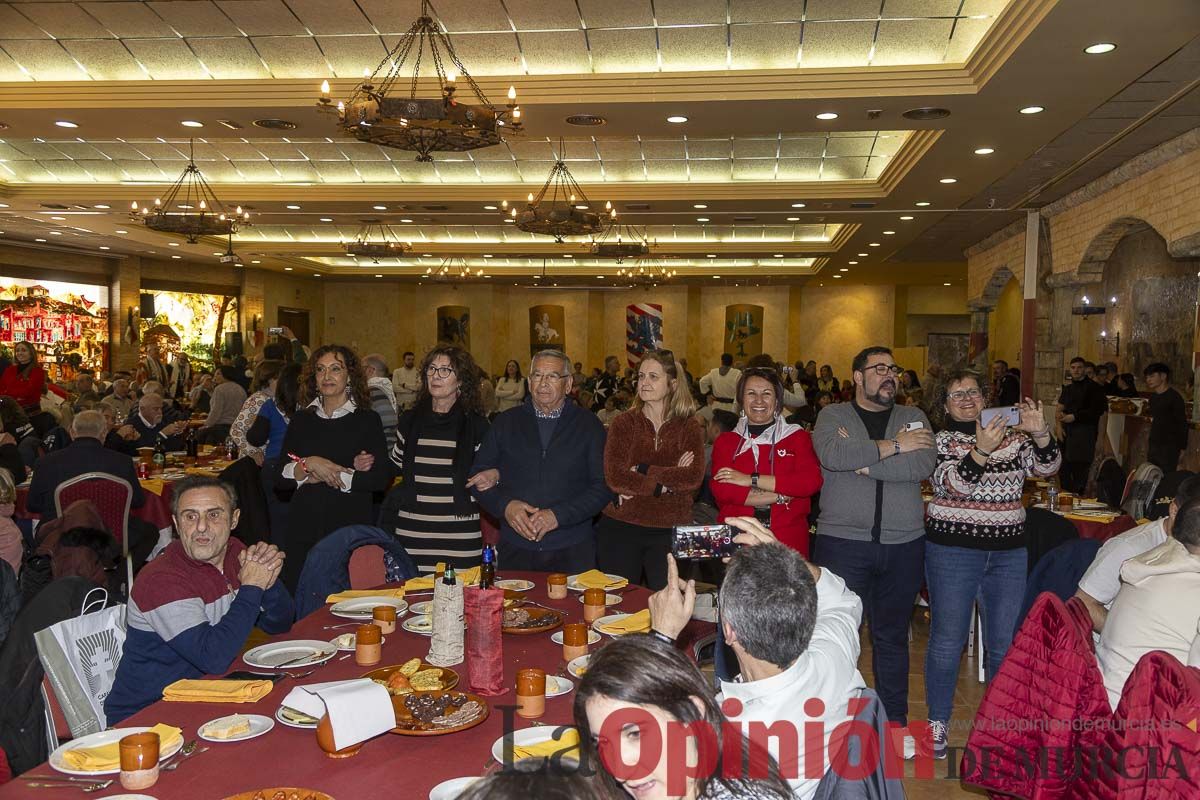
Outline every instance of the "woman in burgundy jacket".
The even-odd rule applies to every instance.
[[[632,408],[614,418],[608,429],[604,462],[606,482],[618,498],[606,507],[597,529],[597,564],[601,570],[624,577],[634,583],[643,583],[654,592],[665,587],[667,578],[667,555],[671,549],[672,526],[691,523],[694,491],[701,485],[705,466],[703,431],[693,418],[697,407],[684,381],[680,380],[674,355],[669,349],[645,353],[638,369],[637,392]]]
[[[720,435],[713,445],[711,490],[717,503],[720,521],[730,517],[753,516],[771,529],[779,541],[798,551],[807,558],[809,554],[809,523],[810,499],[822,486],[820,465],[812,445],[810,435],[799,426],[788,423],[781,417],[783,388],[775,369],[752,368],[744,371],[737,387],[737,396],[743,413],[735,430]]]

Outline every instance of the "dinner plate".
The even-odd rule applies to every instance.
[[[593,630],[613,638],[617,638],[626,634],[614,634],[603,630],[603,626],[614,623],[631,616],[629,613],[616,613],[601,617],[594,621],[592,625]]]
[[[356,651],[356,633],[346,633],[332,639],[328,642],[340,651]],[[350,643],[346,646],[342,646],[339,642],[343,635],[350,637]],[[381,637],[381,644],[387,642],[387,637]]]
[[[520,579],[504,579],[496,581],[494,585],[499,588],[510,591],[519,592],[529,591],[536,585],[532,581]]]
[[[588,645],[593,645],[601,641],[601,635],[594,630],[588,630]],[[553,643],[561,645],[563,644],[563,631],[557,631],[552,634],[551,638]]]
[[[483,779],[475,776],[469,776],[450,779],[439,784],[432,789],[429,794],[429,800],[455,800],[473,784]]]
[[[605,605],[610,607],[619,604],[623,599],[620,595],[612,594],[605,594]],[[581,593],[579,597],[579,602],[584,603],[584,598]]]
[[[581,679],[585,673],[590,659],[590,655],[586,654],[573,659],[568,663],[567,668],[571,675]]]
[[[423,671],[433,669],[437,669],[441,671],[442,688],[434,691],[442,691],[454,689],[458,685],[460,678],[456,671],[447,667],[438,667],[427,662],[422,659],[417,671]],[[362,677],[386,682],[393,674],[399,671],[405,664],[402,663],[374,669],[366,673]]]
[[[408,695],[390,697],[398,725],[389,732],[399,735],[425,737],[448,735],[473,728],[483,723],[490,714],[490,706],[485,699],[469,692],[443,690],[441,691],[418,692]],[[407,705],[409,700],[417,700],[422,697],[438,698],[444,695],[461,698],[460,706],[472,701],[480,706],[477,715],[465,722],[446,728],[430,728],[419,727]]]
[[[580,574],[573,574],[568,576],[567,581],[567,588],[576,591],[582,592],[586,588],[577,582]],[[626,580],[622,576],[608,573],[604,573],[611,582],[615,583]],[[623,587],[613,587],[616,588],[625,588]]]
[[[402,622],[401,626],[403,630],[420,635],[427,636],[432,636],[432,616],[427,615],[405,617]]]
[[[263,735],[272,730],[275,724],[274,720],[266,716],[255,714],[244,714],[250,725],[250,730],[244,734],[228,738],[218,738],[207,735],[205,731],[207,727],[216,723],[228,720],[237,715],[230,715],[212,720],[200,726],[197,731],[198,737],[206,741],[218,743],[245,741]]]
[[[299,712],[281,705],[275,712],[275,719],[286,726],[300,729],[313,730],[318,726],[320,720],[309,723],[298,719],[291,719],[286,712],[304,716]]]
[[[555,698],[569,693],[573,690],[574,686],[573,682],[565,677],[553,676],[547,676],[545,698]]]
[[[493,758],[500,764],[505,764],[505,742],[511,740],[514,745],[523,746],[534,745],[561,738],[571,726],[556,727],[548,725],[540,726],[516,730],[502,736],[493,743],[491,750]],[[564,745],[563,750],[571,749]]]
[[[298,668],[323,663],[333,657],[338,649],[327,641],[317,640],[292,640],[264,644],[247,651],[242,657],[244,662],[253,667],[267,669],[276,669],[285,664],[290,668]],[[306,654],[310,656],[301,660]]]
[[[431,601],[423,601],[415,603],[410,606],[409,611],[412,615],[428,615],[432,613],[433,606],[433,602]]]
[[[387,605],[395,608],[398,616],[404,614],[408,609],[408,604],[405,600],[387,597],[362,597],[342,601],[331,606],[330,611],[333,615],[343,618],[359,620],[371,620],[374,607]]]
[[[97,747],[117,742],[123,737],[152,730],[152,728],[142,726],[113,729],[102,731],[69,741],[61,745],[52,752],[49,758],[49,763],[52,768],[62,773],[75,776],[93,776],[115,774],[120,772],[119,766],[113,769],[93,771],[77,770],[70,767],[64,762],[64,755],[67,751],[79,748]],[[183,746],[182,736],[177,742],[160,753],[160,762],[178,752]]]
[[[553,629],[562,625],[564,621],[564,613],[559,611],[535,606],[529,606],[520,608],[510,609],[503,612],[501,629],[504,634],[526,635],[544,632]],[[509,615],[524,611],[528,616],[528,620],[521,625],[511,623],[505,618]]]

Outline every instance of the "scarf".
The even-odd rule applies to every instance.
[[[465,486],[474,458],[476,440],[479,436],[480,420],[478,415],[465,413],[460,404],[456,402],[447,416],[454,427],[454,438],[456,449],[453,461],[454,473],[453,484],[454,514],[465,518],[478,512],[475,503]],[[414,455],[417,443],[424,431],[432,427],[437,416],[432,409],[432,403],[430,397],[426,397],[400,419],[397,428],[406,448],[401,489],[401,509],[415,511],[417,493],[415,459]]]
[[[802,430],[801,426],[786,422],[780,414],[776,416],[773,423],[757,436],[751,436],[749,429],[749,418],[743,415],[733,431],[741,440],[734,454],[734,460],[749,449],[754,459],[756,471],[761,472],[758,461],[758,445],[768,445],[770,453],[770,462],[771,468],[765,474],[773,474],[774,444],[779,441],[783,440],[797,431]]]

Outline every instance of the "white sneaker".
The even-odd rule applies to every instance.
[[[915,758],[916,754],[916,741],[914,737],[910,736],[903,736],[903,756],[904,760],[911,760]]]

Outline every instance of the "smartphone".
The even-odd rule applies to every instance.
[[[1020,409],[1016,406],[1010,406],[1006,407],[1000,407],[986,408],[981,412],[980,421],[981,426],[986,427],[991,424],[992,420],[998,417],[1004,418],[1007,426],[1014,427],[1020,425]]]
[[[923,421],[914,421],[904,424],[903,431],[907,432],[915,430],[923,429],[925,427]]]
[[[268,334],[274,336],[283,335],[283,327],[270,327],[268,330]]]
[[[676,560],[704,560],[731,557],[740,546],[733,541],[736,532],[731,526],[722,524],[712,525],[685,525],[673,527],[672,554]]]

